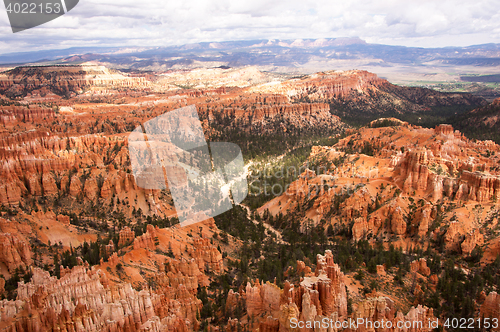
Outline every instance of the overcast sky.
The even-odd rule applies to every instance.
[[[370,43],[428,47],[461,46],[489,43],[500,43],[500,0],[453,1],[445,0],[420,1],[397,0],[370,1],[360,0],[295,0],[291,1],[247,0],[243,1],[229,0],[177,0],[173,1],[163,0],[136,1],[126,0],[80,0],[79,4],[71,11],[62,17],[38,27],[13,34],[10,28],[5,6],[0,5],[0,53],[48,49],[66,48],[76,46],[163,46],[205,41],[227,41],[231,40],[359,37]]]

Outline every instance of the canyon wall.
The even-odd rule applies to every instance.
[[[120,73],[111,71],[103,66],[90,64],[83,65],[55,66],[34,66],[18,67],[12,70],[5,72],[0,75],[0,92],[11,98],[25,96],[32,93],[45,95],[50,92],[63,96],[76,95],[93,86],[97,87],[102,86],[117,88],[144,88],[148,86],[148,81],[142,77],[127,77]]]

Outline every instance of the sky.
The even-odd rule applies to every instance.
[[[452,1],[448,0],[432,1],[385,0],[379,1],[351,0],[293,0],[289,1],[275,0],[185,0],[179,1],[151,0],[147,1],[115,0],[80,0],[79,4],[65,15],[43,25],[13,34],[5,8],[0,3],[0,54],[47,49],[62,49],[77,46],[164,46],[201,42],[265,39],[285,39],[358,37],[370,43],[424,47],[466,46],[488,43],[500,43],[500,0]]]

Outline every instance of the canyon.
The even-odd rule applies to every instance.
[[[240,69],[218,68],[157,73],[118,72],[95,62],[76,65],[19,67],[0,74],[0,295],[0,332],[71,331],[259,331],[294,331],[293,322],[339,321],[362,318],[374,322],[426,322],[414,331],[431,331],[428,323],[437,319],[442,327],[451,311],[446,287],[453,272],[460,283],[473,282],[476,275],[484,276],[483,285],[466,296],[468,312],[498,318],[498,290],[493,286],[498,275],[500,179],[500,146],[491,140],[472,140],[448,123],[427,128],[395,118],[378,118],[387,113],[403,115],[433,111],[433,107],[487,107],[485,100],[466,94],[447,94],[425,89],[396,86],[366,71],[330,71],[296,77],[273,75],[251,67]],[[283,174],[267,175],[268,189],[283,186],[281,193],[271,196],[249,197],[230,212],[181,228],[169,189],[144,189],[133,175],[128,147],[130,131],[164,113],[195,104],[207,141],[228,141],[239,145],[248,167],[287,166],[302,170],[285,181]],[[364,113],[376,119],[354,129],[343,120]],[[301,331],[319,331],[323,329],[305,328]]]
[[[0,92],[9,98],[24,97],[30,98],[36,95],[40,97],[45,97],[49,94],[54,94],[60,96],[75,96],[92,87],[125,88],[147,88],[148,84],[144,78],[136,77],[127,77],[120,73],[111,71],[106,67],[91,63],[73,66],[69,65],[63,66],[36,66],[18,67],[10,71],[4,72],[0,76]]]
[[[479,206],[495,215],[496,208],[500,198],[499,146],[491,141],[470,141],[449,125],[440,125],[432,130],[389,119],[398,126],[378,127],[376,123],[342,139],[333,147],[315,147],[309,158],[309,164],[314,165],[313,170],[303,173],[297,181],[291,184],[285,193],[267,203],[258,210],[262,213],[266,210],[273,214],[296,211],[305,202],[310,207],[303,213],[302,228],[308,219],[317,225],[321,220],[334,227],[345,225],[353,219],[352,232],[355,240],[365,239],[369,236],[394,236],[402,242],[428,237],[435,216],[447,209],[443,216],[445,223],[432,230],[431,238],[443,234],[448,247],[460,253],[470,254],[475,246],[483,241],[484,225],[471,217],[479,214]],[[330,204],[343,196],[349,196],[335,208]],[[368,146],[373,147],[369,155],[357,152]],[[335,167],[340,158],[343,162]]]

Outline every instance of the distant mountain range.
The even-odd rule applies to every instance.
[[[433,67],[452,66],[466,66],[495,67],[500,65],[500,44],[488,44],[463,47],[425,48],[370,44],[358,38],[333,38],[329,39],[265,40],[210,42],[163,47],[81,47],[58,50],[13,53],[0,55],[0,64],[18,64],[42,62],[62,63],[94,60],[111,64],[115,66],[138,70],[164,70],[197,66],[223,65],[232,67],[253,65],[258,66],[283,67],[307,70],[312,67],[338,65],[343,64],[348,67],[352,64],[380,67],[407,66],[429,66]]]

